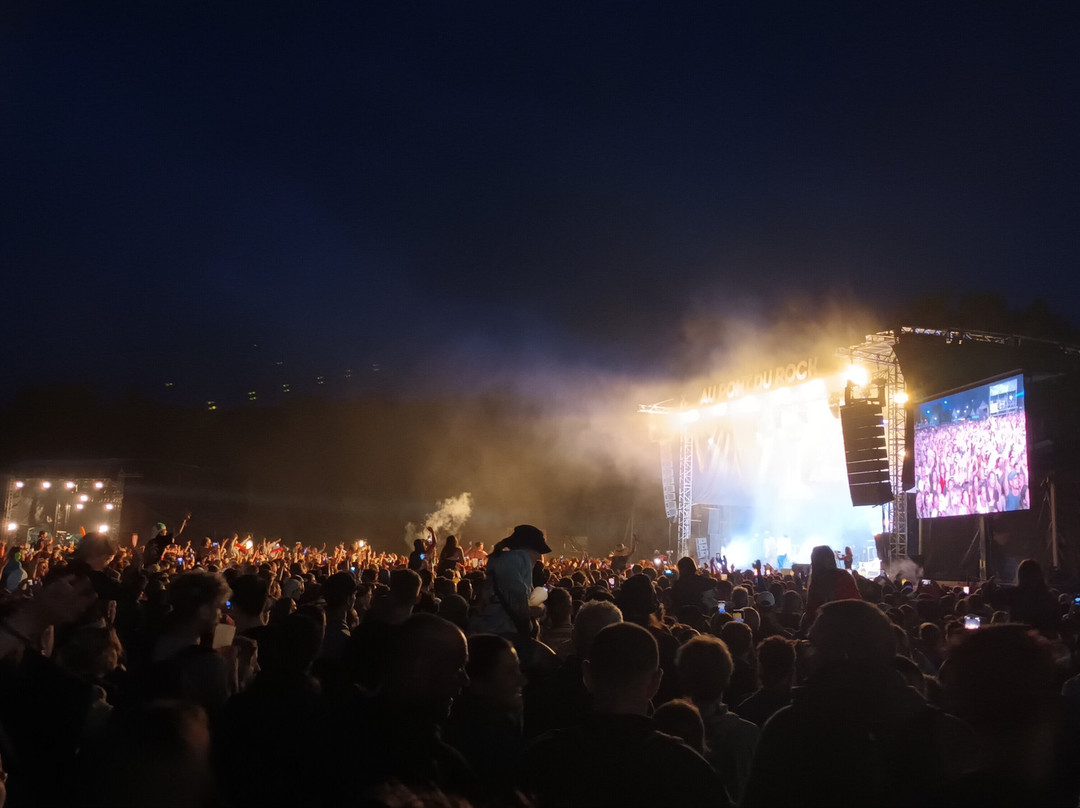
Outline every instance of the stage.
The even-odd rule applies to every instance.
[[[836,348],[835,354],[784,361],[718,382],[709,382],[667,403],[638,407],[656,421],[650,432],[661,445],[661,478],[667,514],[678,529],[679,551],[707,561],[723,554],[731,565],[808,563],[812,547],[823,543],[839,551],[850,546],[857,561],[875,568],[879,562],[873,536],[883,534],[890,559],[914,558],[927,577],[966,580],[993,573],[1008,581],[1022,558],[1035,558],[1047,569],[1076,576],[1080,554],[1069,539],[1080,534],[1080,421],[1071,412],[1080,396],[1080,348],[1041,339],[996,333],[913,327],[868,335],[861,345]],[[1027,391],[1023,414],[1008,417],[1026,419],[1026,451],[1023,444],[1011,454],[1029,487],[1000,509],[1014,512],[979,514],[979,490],[966,508],[961,489],[956,502],[916,515],[915,479],[914,422],[911,403],[978,386],[1009,373],[1017,374]],[[846,445],[839,412],[856,402],[880,411],[878,431],[883,470],[877,504],[853,506],[868,497],[857,495],[859,450]],[[955,420],[974,421],[976,410],[943,400]],[[988,393],[988,410],[977,414],[996,416],[997,399]],[[952,494],[947,480],[940,489]]]

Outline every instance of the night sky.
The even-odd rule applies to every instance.
[[[937,291],[994,290],[1022,306],[1039,297],[1074,322],[1080,296],[1075,282],[1080,194],[1080,15],[1070,3],[470,2],[38,2],[5,2],[0,15],[0,260],[4,275],[3,389],[78,380],[161,393],[166,382],[195,399],[352,374],[359,390],[469,384],[552,368],[664,376],[687,349],[687,322],[751,311],[766,324],[776,300],[803,301],[809,310],[836,299],[884,312],[898,301]]]

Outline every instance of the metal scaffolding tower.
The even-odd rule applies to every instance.
[[[869,366],[871,374],[870,386],[876,386],[884,404],[886,445],[889,462],[890,486],[894,500],[885,506],[885,531],[890,536],[890,557],[897,558],[908,555],[908,525],[907,498],[903,488],[903,465],[905,454],[906,398],[904,377],[893,348],[898,336],[897,332],[887,331],[869,335],[861,345],[838,349],[838,355],[847,357]]]
[[[695,557],[694,549],[691,545],[691,526],[693,483],[693,464],[694,444],[693,435],[689,429],[683,429],[679,462],[678,513],[678,557]]]
[[[662,442],[673,439],[677,436],[679,440],[679,451],[678,468],[675,484],[675,519],[677,530],[677,549],[678,557],[688,556],[694,557],[691,535],[691,524],[693,497],[693,475],[694,441],[689,425],[681,424],[669,430],[660,438]],[[659,414],[675,417],[681,409],[661,404],[639,405],[638,412],[649,414]]]

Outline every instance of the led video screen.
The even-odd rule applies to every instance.
[[[918,404],[914,413],[914,435],[916,509],[919,519],[994,513],[1030,509],[1030,498],[1024,378],[1021,373],[968,387]]]

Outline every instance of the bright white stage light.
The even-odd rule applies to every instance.
[[[80,502],[81,503],[76,503],[75,508],[76,506],[76,510],[83,510],[84,508],[84,504]]]
[[[902,405],[906,404],[909,400],[909,394],[905,391],[899,391],[894,394],[893,399],[896,404]]]
[[[110,527],[106,524],[102,524],[98,526],[98,532],[101,533],[107,533]]]
[[[723,553],[728,559],[729,568],[745,569],[749,567],[754,559],[752,557],[750,543],[744,539],[734,539],[724,547]]]
[[[9,532],[13,532],[17,530],[18,526],[16,522],[12,522],[8,523],[7,528]]]
[[[22,481],[16,481],[15,483],[15,487],[16,489],[20,489],[24,488],[24,482]]]
[[[84,503],[89,501],[89,496],[85,494],[81,494],[79,498],[80,502]]]
[[[106,503],[105,505],[105,509],[109,511],[114,510],[114,506],[115,507],[113,503]]]
[[[732,406],[732,411],[741,414],[757,412],[761,409],[761,399],[755,395],[746,396],[734,402]]]
[[[41,484],[42,489],[47,490],[51,488],[51,482],[47,481],[43,481]]]
[[[820,379],[816,379],[797,386],[795,389],[798,399],[804,401],[812,401],[816,399],[823,399],[827,398],[827,393],[824,381]]]
[[[96,481],[94,484],[95,489],[100,490],[104,489],[104,482],[100,481]]]
[[[870,380],[870,375],[868,370],[864,367],[854,364],[850,364],[843,374],[845,381],[851,381],[857,386],[864,386],[868,384]]]
[[[75,488],[75,483],[72,481],[69,481],[65,482],[65,488],[69,490],[71,490]]]
[[[681,421],[686,424],[697,422],[700,417],[700,410],[693,410],[685,411],[679,414]]]

